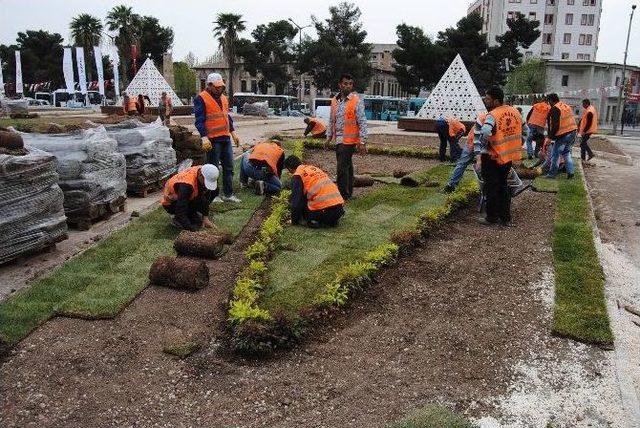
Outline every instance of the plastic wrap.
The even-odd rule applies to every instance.
[[[104,127],[101,126],[72,134],[22,134],[26,145],[32,146],[54,155],[57,161],[57,171],[60,177],[59,185],[64,193],[64,206],[67,217],[93,220],[93,207],[102,204],[110,204],[116,201],[123,201],[126,197],[126,167],[124,155],[116,151],[117,143],[115,139],[109,137]]]
[[[267,117],[269,114],[269,109],[268,102],[264,101],[266,102],[245,103],[242,108],[242,113],[245,115],[254,116]]]
[[[126,171],[127,189],[134,192],[138,192],[155,184],[159,184],[176,172],[176,153],[172,146],[172,141],[169,129],[158,120],[150,124],[146,124],[134,119],[106,127],[108,135],[116,140],[118,144],[117,150],[125,155],[126,161]]]
[[[0,154],[0,237],[0,263],[7,262],[22,254],[40,250],[67,238],[67,227],[63,204],[63,193],[57,183],[58,179],[55,157],[32,147],[27,146],[25,155],[20,156],[4,155]]]
[[[13,114],[28,114],[28,104],[29,106],[28,100],[20,99],[16,100],[4,99],[2,102],[2,106],[4,111],[6,115]]]

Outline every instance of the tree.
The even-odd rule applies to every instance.
[[[509,94],[526,94],[543,93],[546,88],[546,78],[544,61],[539,59],[530,59],[525,61],[507,75],[506,92]]]
[[[197,77],[196,74],[189,66],[186,62],[173,62],[175,80],[176,92],[179,97],[187,99],[195,95],[196,91],[196,81]]]
[[[137,43],[138,32],[137,30],[140,18],[137,14],[133,13],[132,8],[124,5],[114,6],[108,13],[106,20],[108,31],[118,32],[114,39],[120,58],[120,62],[122,82],[123,86],[127,85],[129,78],[130,62],[132,61],[131,50],[131,45]]]
[[[258,84],[262,92],[266,92],[268,84],[276,85],[276,93],[284,93],[284,88],[291,80],[291,74],[288,67],[294,62],[296,56],[293,51],[293,39],[299,31],[285,19],[267,24],[260,24],[252,33],[255,42],[241,41],[238,54],[244,58],[245,68],[250,74],[255,76],[259,73],[263,76]]]
[[[194,68],[198,63],[198,59],[193,52],[189,51],[187,55],[185,57],[183,61],[189,68]]]
[[[174,31],[169,27],[162,27],[159,23],[158,19],[148,16],[143,16],[139,18],[138,26],[139,25],[138,41],[140,48],[140,56],[144,59],[148,56],[153,60],[156,65],[161,66],[163,59],[163,54],[172,48],[174,37]]]
[[[308,38],[304,40],[300,49],[299,71],[310,74],[318,88],[337,90],[339,77],[343,73],[348,73],[354,76],[356,89],[362,91],[368,85],[372,70],[369,60],[371,53],[372,46],[364,41],[368,32],[363,30],[360,21],[361,11],[355,4],[343,2],[329,9],[330,18],[322,22],[312,17],[318,40],[312,40]]]
[[[403,23],[396,27],[397,41],[398,48],[393,50],[392,55],[395,61],[394,68],[394,74],[403,90],[417,96],[422,88],[431,89],[441,76],[446,65],[440,59],[443,54],[443,50],[440,46],[433,43],[421,28],[407,25]]]
[[[232,97],[234,92],[233,83],[235,74],[237,57],[236,47],[238,40],[238,34],[242,32],[246,29],[245,22],[242,18],[242,15],[230,13],[219,13],[214,22],[214,35],[217,39],[221,47],[229,68],[228,86],[227,88],[229,96]]]
[[[94,76],[98,76],[95,72],[95,62],[93,52],[93,46],[97,46],[101,43],[103,26],[99,19],[86,13],[82,13],[73,18],[70,24],[72,43],[83,48],[86,66],[88,73],[89,80],[94,80]]]

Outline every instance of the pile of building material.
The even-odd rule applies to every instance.
[[[245,103],[242,108],[242,112],[244,115],[253,116],[267,117],[269,113],[269,109],[268,102],[264,101],[266,102]]]
[[[149,124],[145,124],[137,120],[133,119],[114,125],[110,125],[106,127],[108,135],[116,140],[118,144],[118,152],[124,154],[126,161],[126,171],[127,191],[145,197],[149,191],[161,189],[166,181],[176,170],[176,153],[172,146],[169,129],[158,120]]]
[[[173,141],[173,147],[176,153],[177,162],[179,163],[187,159],[193,159],[193,165],[201,165],[206,163],[206,153],[202,150],[202,146],[200,137],[194,134],[185,127],[176,125],[169,126],[171,140]]]
[[[104,127],[102,126],[72,134],[22,134],[26,144],[52,154],[56,158],[60,187],[64,193],[64,210],[70,224],[82,230],[90,228],[93,221],[109,216],[114,213],[123,210],[126,199],[126,166],[124,154],[117,152],[117,141],[108,135]]]
[[[18,134],[10,134],[0,130],[0,237],[0,265],[21,255],[36,252],[49,247],[67,238],[67,228],[63,205],[63,193],[57,183],[56,161],[54,156],[31,147],[24,147]]]

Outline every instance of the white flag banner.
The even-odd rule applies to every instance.
[[[102,54],[100,46],[94,46],[94,55],[96,63],[96,66],[98,77],[99,92],[103,97],[105,94],[104,77],[102,59]]]
[[[15,51],[16,67],[15,65],[16,73],[16,89],[15,87],[16,93],[22,94],[23,92],[23,84],[22,73],[21,60],[20,51]]]
[[[0,97],[1,99],[4,95],[4,85],[2,67],[2,62],[0,58]]]
[[[118,54],[116,50],[113,50],[110,55],[113,68],[114,78],[114,83],[115,93],[116,99],[118,99],[120,95],[119,82],[119,68],[120,62]]]
[[[80,90],[82,94],[87,94],[87,87],[86,70],[84,53],[84,49],[81,47],[76,47],[76,62],[79,81]]]
[[[64,48],[63,59],[63,72],[67,93],[75,93],[74,82],[73,63],[72,52],[72,48]]]

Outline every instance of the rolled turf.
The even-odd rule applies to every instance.
[[[206,262],[185,257],[160,256],[153,264],[150,269],[149,276],[151,283],[162,286],[181,289],[194,290],[203,288],[209,284],[209,271]]]
[[[224,236],[211,233],[204,231],[196,232],[186,231],[182,231],[178,236],[174,242],[174,248],[179,255],[215,259],[219,257],[222,252],[225,241]]]

